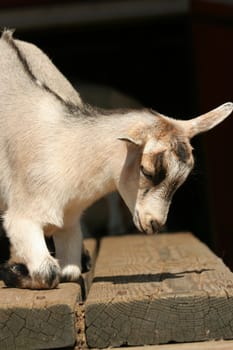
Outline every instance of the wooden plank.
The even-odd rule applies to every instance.
[[[188,342],[219,339],[233,339],[233,275],[220,259],[215,256],[206,246],[190,234],[186,233],[178,234],[163,234],[155,236],[147,236],[141,235],[104,238],[101,243],[99,255],[96,264],[94,282],[91,287],[86,304],[86,332],[87,342],[90,347],[101,348],[114,347],[126,345],[134,346],[175,342]]]
[[[80,284],[76,283],[60,283],[57,289],[49,290],[36,291],[13,288],[6,288],[2,282],[0,282],[0,349],[9,350],[21,350],[49,349],[60,348],[74,345],[78,335],[78,343],[83,344],[82,333],[84,328],[83,313],[82,309],[83,305],[82,295],[86,293],[89,289],[93,272],[91,271],[83,275],[85,293],[82,292]],[[93,270],[97,249],[97,245],[95,240],[89,239],[85,241],[85,245],[89,251],[93,261]]]
[[[159,345],[148,346],[138,347],[128,347],[114,348],[114,350],[166,350],[232,350],[233,348],[233,341],[223,341],[219,340],[221,341],[211,341],[201,342],[177,344]]]
[[[33,291],[18,289],[5,288],[1,284],[0,293],[0,340],[1,348],[5,350],[22,349],[48,349],[71,345],[75,343],[75,307],[77,299],[80,294],[80,286],[77,284],[60,284],[58,289],[45,291]]]

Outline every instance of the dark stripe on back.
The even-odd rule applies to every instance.
[[[6,32],[4,32],[3,35],[4,40],[9,44],[16,53],[18,58],[22,65],[24,70],[29,76],[31,80],[35,81],[36,79],[30,68],[26,59],[22,53],[20,51],[18,47],[12,37],[12,33],[8,31]]]
[[[81,114],[87,116],[92,116],[93,114],[93,109],[90,108],[90,106],[86,105],[82,108],[81,108],[75,104],[69,101],[65,101],[61,96],[54,91],[47,85],[43,82],[37,79],[37,78],[34,74],[26,58],[19,48],[15,42],[12,37],[12,32],[10,31],[5,31],[2,36],[4,39],[12,48],[16,53],[19,60],[20,61],[25,72],[28,76],[35,84],[36,86],[41,88],[51,94],[65,106],[71,114],[79,112]]]

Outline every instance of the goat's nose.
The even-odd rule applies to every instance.
[[[160,230],[161,226],[158,222],[159,221],[153,220],[152,219],[150,223],[153,231],[155,233],[156,233]]]

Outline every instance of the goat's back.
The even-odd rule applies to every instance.
[[[0,40],[0,64],[1,68],[0,73],[0,103],[1,107],[0,114],[5,111],[9,116],[9,112],[14,113],[21,110],[22,105],[25,106],[25,113],[27,113],[27,106],[29,109],[31,104],[35,105],[44,96],[48,94],[60,97],[63,101],[68,101],[76,105],[80,106],[82,102],[77,92],[68,81],[53,64],[49,58],[38,48],[34,45],[29,43],[12,39],[11,32],[5,31]]]

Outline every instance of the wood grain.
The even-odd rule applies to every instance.
[[[190,234],[185,233],[177,234],[163,234],[156,236],[147,236],[141,235],[104,238],[101,243],[100,250],[95,269],[95,277],[86,302],[86,332],[87,342],[90,347],[102,348],[127,345],[133,346],[174,342],[189,342],[216,339],[233,339],[233,275],[220,259],[215,256],[206,246]]]

